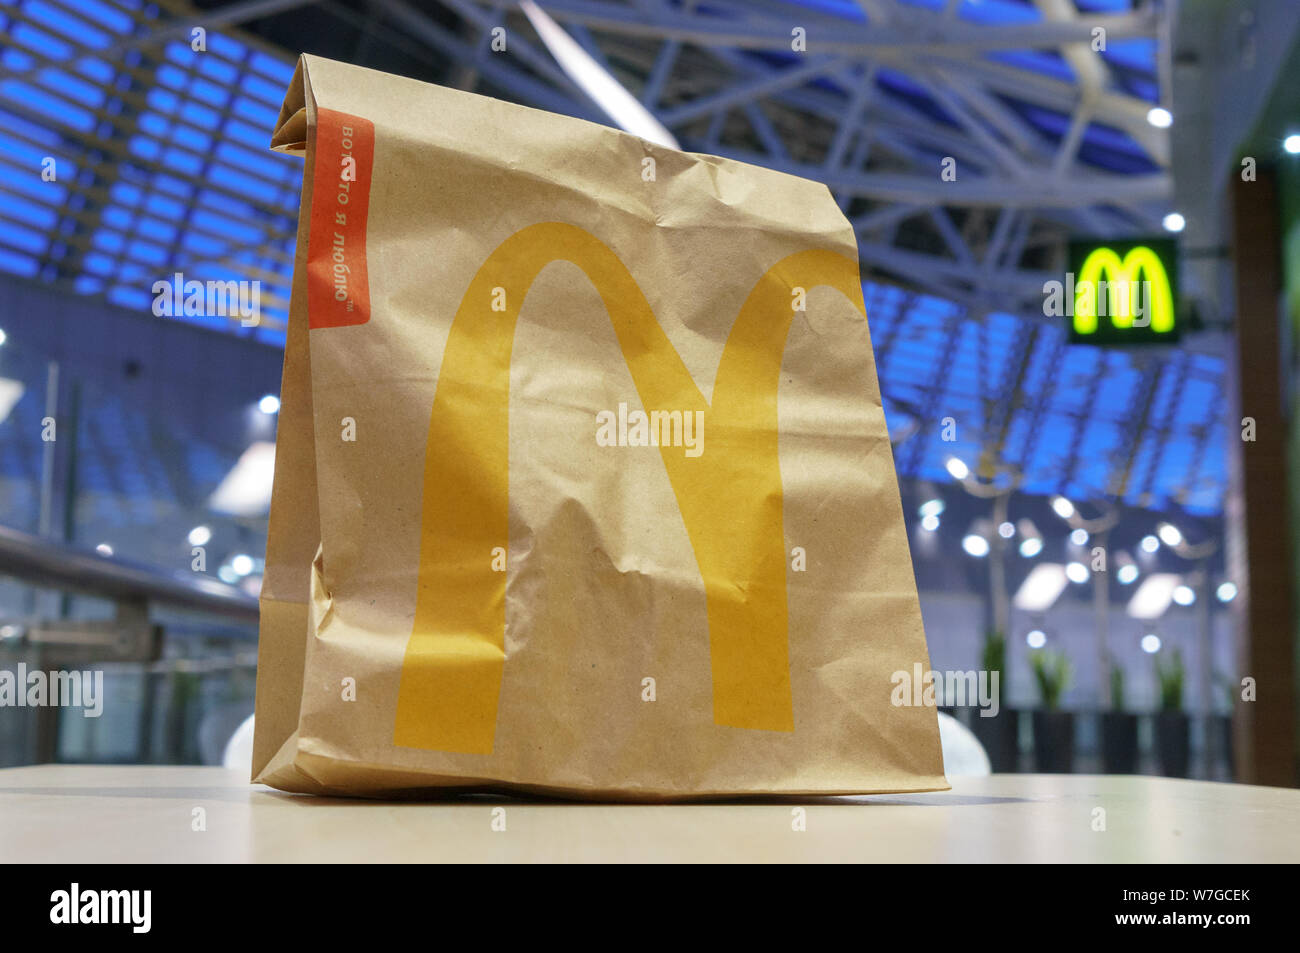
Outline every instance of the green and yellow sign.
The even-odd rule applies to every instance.
[[[1119,242],[1071,242],[1069,258],[1070,268],[1063,288],[1070,339],[1075,343],[1134,345],[1177,342],[1181,331],[1177,303],[1177,244],[1173,240],[1161,238]]]

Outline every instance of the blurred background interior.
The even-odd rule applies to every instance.
[[[995,719],[939,697],[982,741],[995,770],[1149,773],[1297,785],[1294,402],[1295,324],[1300,308],[1300,4],[1274,0],[538,0],[586,57],[555,55],[519,3],[462,0],[256,0],[186,4],[170,0],[0,0],[0,666],[102,669],[109,703],[97,720],[56,708],[0,708],[0,766],[44,762],[219,763],[228,737],[253,708],[257,606],[273,460],[279,379],[302,162],[267,151],[269,135],[300,50],[615,125],[636,119],[589,96],[584,70],[607,69],[686,149],[739,158],[826,182],[857,231],[867,306],[934,670],[1000,670],[1004,697]],[[1045,308],[1044,282],[1064,280],[1075,247],[1168,239],[1178,340],[1073,342],[1071,319]],[[189,279],[260,281],[261,324],[214,316],[155,316],[152,286],[180,271]]]

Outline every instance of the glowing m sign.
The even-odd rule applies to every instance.
[[[1180,329],[1176,311],[1176,246],[1171,240],[1152,240],[1098,245],[1091,243],[1071,243],[1072,287],[1071,339],[1075,342],[1132,344],[1176,341]]]

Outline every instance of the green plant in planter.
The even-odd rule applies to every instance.
[[[983,670],[989,673],[998,672],[1002,694],[1006,693],[1006,642],[1004,634],[1000,630],[994,629],[986,631],[983,645],[981,662]]]
[[[1164,711],[1180,711],[1182,706],[1185,671],[1179,650],[1174,650],[1171,655],[1169,664],[1164,666],[1158,656],[1155,661],[1155,666],[1159,687],[1160,709]]]
[[[1109,673],[1110,685],[1110,699],[1112,710],[1119,712],[1125,711],[1125,674],[1123,669],[1112,660]]]
[[[1069,684],[1072,672],[1070,663],[1064,653],[1045,649],[1035,652],[1031,657],[1031,665],[1044,707],[1048,710],[1057,710],[1062,696]]]

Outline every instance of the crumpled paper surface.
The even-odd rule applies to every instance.
[[[282,111],[272,147],[306,156],[262,606],[254,779],[290,791],[378,796],[451,788],[528,791],[596,798],[666,799],[721,796],[887,792],[946,789],[934,708],[891,705],[892,673],[929,665],[899,495],[862,302],[853,232],[823,185],[727,160],[667,150],[602,126],[303,55]]]

